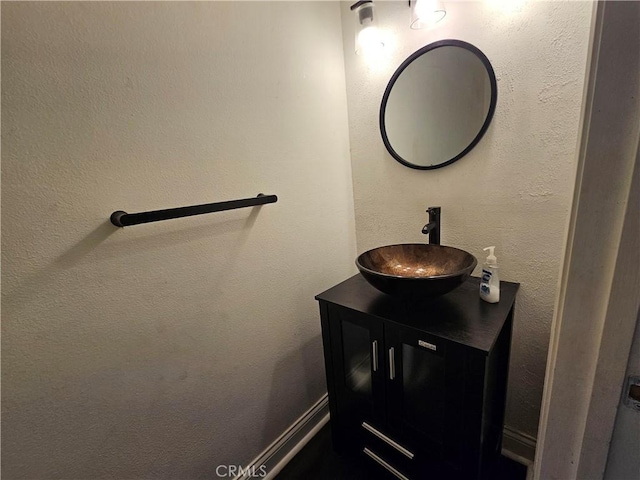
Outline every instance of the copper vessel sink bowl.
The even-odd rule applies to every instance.
[[[476,258],[467,252],[453,247],[431,244],[397,244],[372,249],[360,255],[356,260],[356,264],[360,272],[369,283],[379,290],[390,295],[415,295],[427,297],[436,297],[447,293],[462,284],[469,276],[477,264]]]

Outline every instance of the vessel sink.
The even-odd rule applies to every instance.
[[[360,272],[369,283],[380,291],[392,295],[412,295],[428,297],[434,297],[442,295],[454,289],[463,283],[469,276],[477,264],[476,258],[468,252],[453,247],[431,244],[399,244],[379,247],[361,254],[356,260],[356,264]]]

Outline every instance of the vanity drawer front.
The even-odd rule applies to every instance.
[[[358,432],[359,439],[357,444],[357,448],[361,457],[366,464],[373,466],[376,472],[386,471],[389,475],[383,477],[391,479],[417,480],[417,477],[413,474],[415,461],[414,462],[415,454],[374,426],[364,421]]]
[[[365,436],[358,445],[359,453],[366,463],[370,465],[377,465],[377,471],[387,471],[389,479],[397,478],[411,480],[469,480],[469,476],[455,469],[436,458],[427,456],[423,453],[417,451],[411,459],[375,435],[370,434]]]
[[[388,463],[410,479],[424,479],[449,480],[464,479],[469,477],[454,464],[448,463],[440,448],[434,447],[427,442],[423,443],[415,442],[416,438],[403,438],[385,428],[381,428],[375,424],[363,421],[358,432],[358,449],[369,448],[372,452],[376,453]]]
[[[454,479],[458,477],[457,473],[443,462],[440,456],[440,452],[412,448],[401,439],[394,436],[387,431],[363,421],[360,433],[361,440],[359,446],[360,450],[367,448],[383,459],[390,465],[410,479]]]

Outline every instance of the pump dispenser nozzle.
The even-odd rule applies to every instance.
[[[494,254],[495,246],[491,246],[483,249],[485,251],[489,251],[489,255],[487,257],[486,263],[490,265],[497,265],[497,259],[495,255]]]

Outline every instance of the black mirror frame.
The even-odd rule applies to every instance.
[[[459,40],[451,39],[447,39],[434,42],[421,48],[412,54],[400,65],[391,78],[384,92],[380,109],[379,120],[380,130],[384,144],[388,151],[397,161],[406,166],[414,169],[425,170],[437,169],[448,165],[456,161],[461,158],[474,148],[484,135],[489,126],[494,114],[497,102],[497,83],[495,73],[490,62],[483,52],[470,43]],[[485,67],[490,78],[491,90],[491,99],[488,114],[479,132],[469,145],[453,158],[445,162],[436,165],[422,166],[413,164],[404,159],[394,150],[389,141],[387,136],[384,116],[389,95],[397,79],[410,64],[416,59],[430,51],[445,46],[453,46],[460,47],[472,52],[481,60]]]

